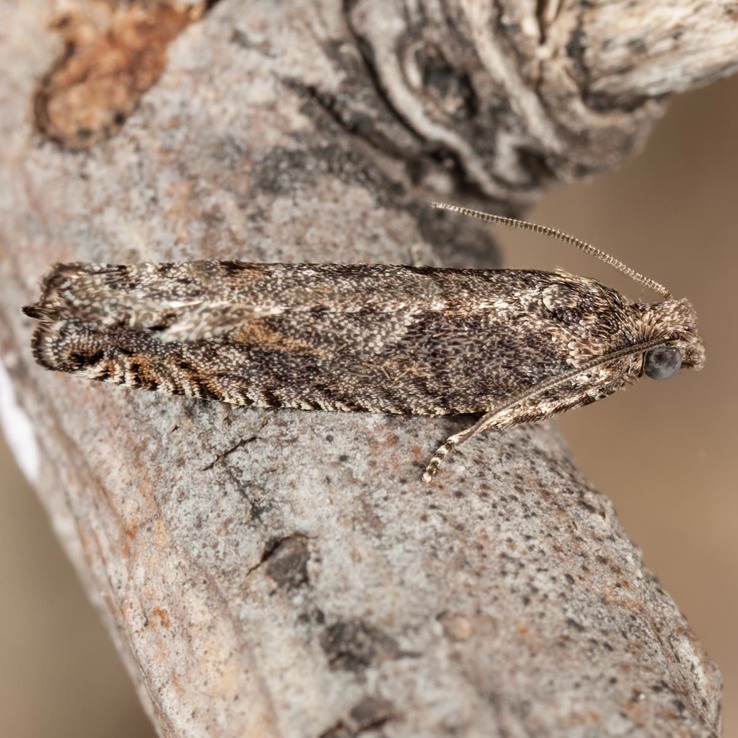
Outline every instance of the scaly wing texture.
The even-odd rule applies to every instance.
[[[453,270],[378,265],[280,264],[204,261],[200,262],[129,265],[58,265],[45,280],[41,300],[27,312],[42,321],[34,337],[34,352],[41,365],[95,379],[241,405],[433,415],[490,411],[521,391],[571,371],[585,361],[638,341],[636,307],[620,294],[592,280],[549,272]],[[523,419],[533,419],[610,394],[638,374],[637,362],[620,359],[619,376],[597,374],[573,379],[566,404],[543,396],[544,412],[531,407]]]

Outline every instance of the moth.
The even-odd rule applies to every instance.
[[[546,419],[556,413],[604,398],[642,376],[666,380],[682,368],[702,368],[705,354],[693,307],[685,299],[674,299],[666,289],[585,242],[551,228],[447,204],[434,206],[491,222],[530,230],[563,240],[608,263],[662,296],[656,303],[635,302],[595,280],[566,273],[525,270],[446,269],[407,265],[254,263],[216,260],[118,265],[87,263],[56,264],[44,279],[39,302],[22,310],[39,321],[31,341],[35,359],[44,367],[107,382],[243,406],[434,416],[482,413],[478,422],[448,438],[432,457],[422,478],[429,482],[450,450],[480,432]]]

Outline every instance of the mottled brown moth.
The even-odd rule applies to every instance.
[[[696,313],[688,301],[673,299],[665,288],[584,242],[550,228],[449,205],[435,206],[559,238],[605,261],[661,295],[664,300],[650,304],[635,302],[592,279],[560,272],[456,269],[374,264],[262,264],[233,261],[204,261],[118,265],[86,263],[57,264],[44,279],[40,301],[23,312],[39,321],[32,342],[34,356],[42,366],[108,382],[244,406],[436,416],[454,414],[483,413],[474,425],[448,438],[432,458],[423,477],[428,482],[451,449],[479,432],[534,421],[606,397],[645,374],[658,380],[673,376],[681,367],[702,368],[705,350],[697,332]]]

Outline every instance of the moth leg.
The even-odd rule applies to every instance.
[[[441,464],[447,455],[456,447],[478,433],[482,432],[494,423],[494,418],[498,415],[499,409],[486,414],[471,426],[457,433],[450,436],[437,450],[427,466],[422,478],[425,483],[430,483],[432,479],[436,474]]]
[[[458,445],[491,427],[504,428],[523,422],[536,422],[573,407],[584,405],[607,396],[637,379],[641,371],[642,361],[633,361],[632,357],[644,354],[648,349],[658,345],[658,340],[651,340],[618,349],[602,356],[597,356],[584,364],[559,376],[555,376],[513,397],[505,404],[487,413],[471,427],[449,437],[438,449],[430,461],[423,475],[423,481],[428,484],[435,475],[444,458]],[[594,370],[614,362],[621,362],[621,366],[593,381]],[[578,386],[575,381],[581,375],[587,382]],[[550,399],[545,404],[539,400],[548,394]],[[573,382],[565,392],[559,389]]]

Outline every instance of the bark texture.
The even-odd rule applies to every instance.
[[[26,467],[93,599],[98,603],[161,736],[309,737],[715,735],[720,731],[720,678],[673,602],[647,570],[614,516],[611,503],[583,479],[551,424],[474,439],[428,488],[419,478],[433,448],[470,420],[245,410],[87,383],[35,367],[28,348],[32,324],[19,311],[36,297],[38,278],[56,261],[126,262],[222,257],[266,261],[409,262],[414,247],[450,266],[494,264],[490,229],[429,212],[430,199],[451,198],[513,214],[536,199],[548,183],[581,178],[619,164],[642,142],[669,95],[723,76],[738,66],[738,20],[734,2],[586,2],[323,0],[313,3],[221,0],[171,40],[163,74],[131,75],[153,83],[147,91],[131,84],[134,101],[95,117],[108,127],[92,136],[71,125],[75,147],[49,141],[31,111],[62,50],[46,0],[3,4],[0,179],[0,349],[22,413],[32,421]],[[114,104],[101,92],[94,104]]]

